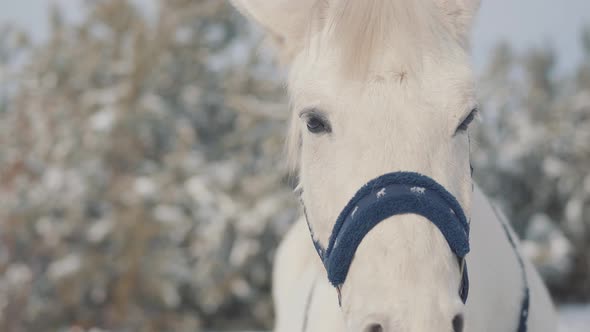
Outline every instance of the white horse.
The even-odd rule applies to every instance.
[[[299,177],[299,191],[306,216],[295,224],[281,245],[275,260],[273,293],[276,315],[275,331],[357,331],[378,332],[467,331],[556,331],[554,308],[545,287],[531,263],[522,256],[514,233],[471,180],[469,126],[476,113],[474,85],[469,59],[469,32],[480,0],[233,0],[233,4],[244,14],[263,26],[278,46],[283,60],[290,68],[288,85],[293,113],[288,145],[290,160]],[[426,179],[428,186],[442,188],[430,201],[442,202],[444,218],[428,218],[419,213],[397,213],[378,221],[370,231],[360,235],[358,246],[343,253],[355,257],[344,273],[333,272],[328,259],[330,248],[338,248],[338,240],[330,245],[330,237],[338,238],[338,217],[353,218],[357,208],[343,209],[363,184],[392,172]],[[368,188],[375,202],[389,193],[385,190],[408,190],[418,201],[425,193],[423,187],[387,182],[392,187]],[[470,240],[472,250],[466,258],[471,288],[466,302],[463,256],[467,250],[464,242]],[[448,226],[467,236],[463,240],[450,237]],[[341,259],[335,262],[337,271],[346,262]],[[364,216],[374,216],[374,211],[363,209]],[[470,219],[470,234],[466,223],[459,222]],[[385,209],[400,207],[390,203]]]

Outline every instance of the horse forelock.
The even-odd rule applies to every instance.
[[[317,2],[308,33],[306,53],[321,57],[325,50],[329,50],[338,62],[339,73],[346,78],[373,80],[377,77],[397,77],[403,80],[410,73],[416,73],[420,71],[424,57],[445,54],[444,50],[455,46],[449,43],[456,43],[449,25],[445,21],[445,16],[434,0],[414,0],[410,1],[398,0],[339,0]]]

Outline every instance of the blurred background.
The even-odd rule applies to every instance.
[[[273,316],[270,294],[270,272],[275,246],[300,212],[281,158],[288,111],[281,72],[263,42],[262,32],[248,24],[223,0],[25,0],[0,3],[0,331],[150,331],[265,330],[272,328]],[[508,215],[523,240],[524,249],[540,270],[560,308],[560,331],[587,331],[590,319],[590,257],[590,4],[586,1],[484,1],[474,36],[474,64],[478,77],[482,119],[475,136],[473,159],[477,181]]]

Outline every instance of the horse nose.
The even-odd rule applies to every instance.
[[[462,332],[463,330],[464,322],[463,315],[461,314],[457,314],[453,319],[452,323],[454,332]]]
[[[362,326],[361,332],[390,332],[388,327],[389,325],[387,322],[387,317],[385,316],[380,316],[382,315],[376,316],[372,315],[367,319],[365,321],[364,326]]]
[[[386,326],[385,322],[377,321],[376,320],[371,322],[365,325],[365,327],[360,331],[363,332],[390,332],[392,331],[388,331],[385,327]],[[454,332],[462,332],[463,330],[463,316],[459,314],[455,316],[452,322]]]
[[[367,325],[366,325],[362,332],[386,332],[382,323],[371,323]]]

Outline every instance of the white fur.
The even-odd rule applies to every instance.
[[[454,194],[469,216],[475,198],[472,228],[472,252],[468,258],[471,281],[471,294],[466,308],[457,296],[460,279],[459,267],[444,238],[434,225],[418,215],[396,216],[379,224],[368,234],[359,247],[342,290],[342,307],[339,311],[335,292],[327,282],[325,272],[313,250],[306,227],[299,222],[284,241],[277,256],[273,291],[277,315],[276,331],[301,331],[307,303],[311,304],[308,314],[307,331],[344,330],[363,331],[378,323],[387,331],[452,331],[451,321],[455,315],[465,313],[466,331],[514,331],[519,308],[522,288],[519,268],[509,242],[480,192],[473,194],[469,166],[469,143],[467,133],[454,133],[457,127],[476,104],[467,48],[468,31],[479,4],[478,0],[334,0],[315,1],[234,0],[235,5],[281,39],[290,63],[289,88],[293,113],[288,146],[292,168],[298,170],[303,202],[316,237],[325,247],[338,213],[358,189],[372,178],[392,171],[415,171],[432,177]],[[530,331],[552,331],[554,324],[552,305],[538,276],[527,261],[532,296]],[[330,121],[332,133],[319,135],[308,132],[301,111],[311,109],[322,111]]]

